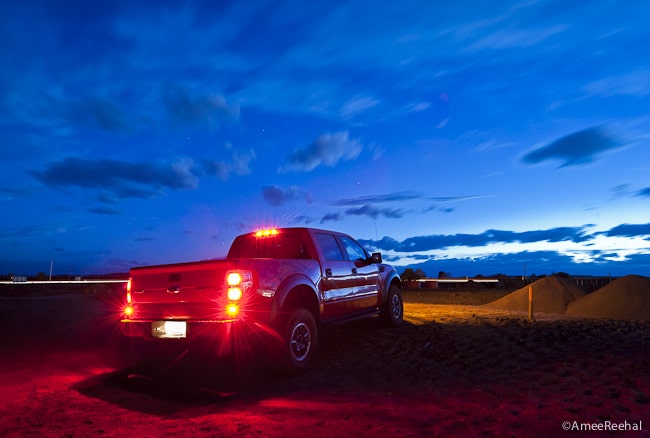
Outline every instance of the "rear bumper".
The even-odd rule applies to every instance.
[[[194,339],[204,335],[213,335],[221,330],[222,326],[237,324],[242,321],[235,319],[229,320],[184,320],[187,324],[187,337],[184,339]],[[153,319],[122,319],[120,323],[122,334],[128,337],[135,337],[139,338],[157,340],[152,333],[152,323],[161,320]]]

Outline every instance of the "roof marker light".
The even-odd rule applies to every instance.
[[[279,234],[279,232],[277,229],[273,228],[274,229],[267,229],[259,230],[255,232],[255,237],[267,237],[274,236]]]

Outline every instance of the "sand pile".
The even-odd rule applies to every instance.
[[[604,318],[623,320],[650,320],[650,278],[634,275],[629,275],[617,279],[605,286],[569,304],[565,315],[577,317]]]
[[[551,313],[564,314],[569,303],[584,296],[585,292],[569,280],[555,276],[551,276],[540,279],[529,285],[517,290],[502,298],[487,304],[484,306],[490,308],[513,311],[528,312],[529,286],[533,287],[533,306],[534,312]]]

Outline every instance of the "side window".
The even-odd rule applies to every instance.
[[[361,259],[364,260],[367,258],[367,254],[365,250],[355,241],[347,237],[341,237],[341,240],[346,251],[349,257],[349,260],[354,261]]]
[[[316,233],[317,240],[322,252],[325,259],[333,261],[344,260],[343,255],[334,235],[322,233]]]

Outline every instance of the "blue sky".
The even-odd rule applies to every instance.
[[[565,272],[578,275],[650,275],[650,56],[650,7],[646,1],[495,1],[308,2],[276,1],[101,2],[33,1],[6,3],[0,16],[0,128],[3,132],[0,183],[0,273],[32,274],[40,271],[67,274],[125,272],[130,266],[223,257],[235,235],[268,226],[310,226],[347,232],[397,266],[421,268],[431,277],[444,270],[455,276],[503,273],[514,275]]]

